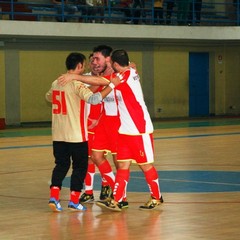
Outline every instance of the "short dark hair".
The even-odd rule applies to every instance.
[[[90,58],[93,57],[93,53],[91,53],[88,58],[88,59],[92,59]]]
[[[83,64],[86,60],[86,59],[85,55],[81,54],[82,53],[72,52],[74,53],[70,53],[66,59],[65,65],[66,65],[67,70],[73,70],[78,66],[76,65],[80,63]]]
[[[110,56],[111,53],[113,49],[109,46],[105,45],[100,45],[98,46],[93,48],[93,53],[100,52],[101,52],[101,53],[105,58]]]
[[[119,50],[114,50],[111,55],[111,58],[112,62],[117,62],[120,66],[124,67],[129,65],[129,59],[128,55],[126,51],[122,49],[117,49]]]

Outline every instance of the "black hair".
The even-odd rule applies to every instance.
[[[93,57],[93,53],[91,53],[88,58],[88,59],[92,59],[90,58]]]
[[[101,52],[101,53],[105,58],[110,56],[111,53],[113,49],[109,46],[105,45],[100,45],[98,46],[93,48],[93,53],[100,52]]]
[[[126,51],[122,49],[117,49],[119,50],[114,50],[111,55],[111,58],[112,62],[116,62],[117,63],[121,66],[124,67],[129,65],[129,59],[128,55]]]
[[[82,53],[72,52],[74,53],[70,53],[66,59],[66,62],[65,62],[67,70],[74,70],[80,62],[82,65],[86,60],[86,59],[85,55],[81,54]]]

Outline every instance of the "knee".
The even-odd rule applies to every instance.
[[[105,154],[101,154],[97,153],[98,154],[94,153],[93,153],[91,157],[92,161],[98,166],[99,165],[105,160],[104,155]]]

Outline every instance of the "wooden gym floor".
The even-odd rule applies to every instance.
[[[224,118],[172,121],[161,121],[155,123],[155,165],[159,173],[161,190],[165,201],[159,210],[149,211],[141,211],[137,208],[149,199],[149,192],[143,176],[138,167],[133,165],[131,169],[131,176],[128,188],[128,194],[129,208],[120,213],[101,209],[95,203],[85,204],[88,208],[86,212],[69,212],[67,206],[69,195],[69,175],[64,181],[64,186],[61,193],[61,201],[64,211],[60,213],[52,213],[48,206],[49,192],[49,183],[54,162],[52,154],[50,127],[8,129],[0,130],[0,235],[0,240],[32,239],[30,240],[55,240],[84,239],[88,240],[115,239],[128,240],[132,239],[145,240],[192,240],[196,239],[217,240],[238,240],[240,235],[240,118],[235,118]],[[95,179],[95,199],[98,200],[100,187],[100,178],[97,172]]]

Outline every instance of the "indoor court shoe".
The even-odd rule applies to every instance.
[[[87,210],[87,208],[81,204],[79,203],[76,204],[71,201],[69,201],[68,205],[68,209],[74,211],[83,211]]]
[[[122,201],[118,203],[119,208],[121,209],[125,209],[129,207],[129,205],[127,201]]]
[[[93,194],[89,194],[83,193],[80,198],[79,202],[82,203],[87,203],[95,201],[94,200],[94,195]]]
[[[54,198],[50,198],[49,203],[48,204],[50,208],[51,208],[53,212],[61,212],[63,210],[61,206],[60,201],[58,201]]]
[[[149,201],[142,206],[139,207],[140,210],[153,210],[158,208],[161,204],[162,202],[163,204],[163,200],[162,195],[160,199],[161,200],[156,200],[155,198],[151,197]]]
[[[112,192],[112,191],[110,186],[102,186],[100,196],[100,198],[99,196],[100,200],[105,200],[111,196]]]
[[[117,211],[119,212],[123,210],[119,207],[119,206],[117,202],[110,198],[106,199],[108,200],[102,201],[98,201],[96,204],[100,207],[106,208],[113,211]]]

